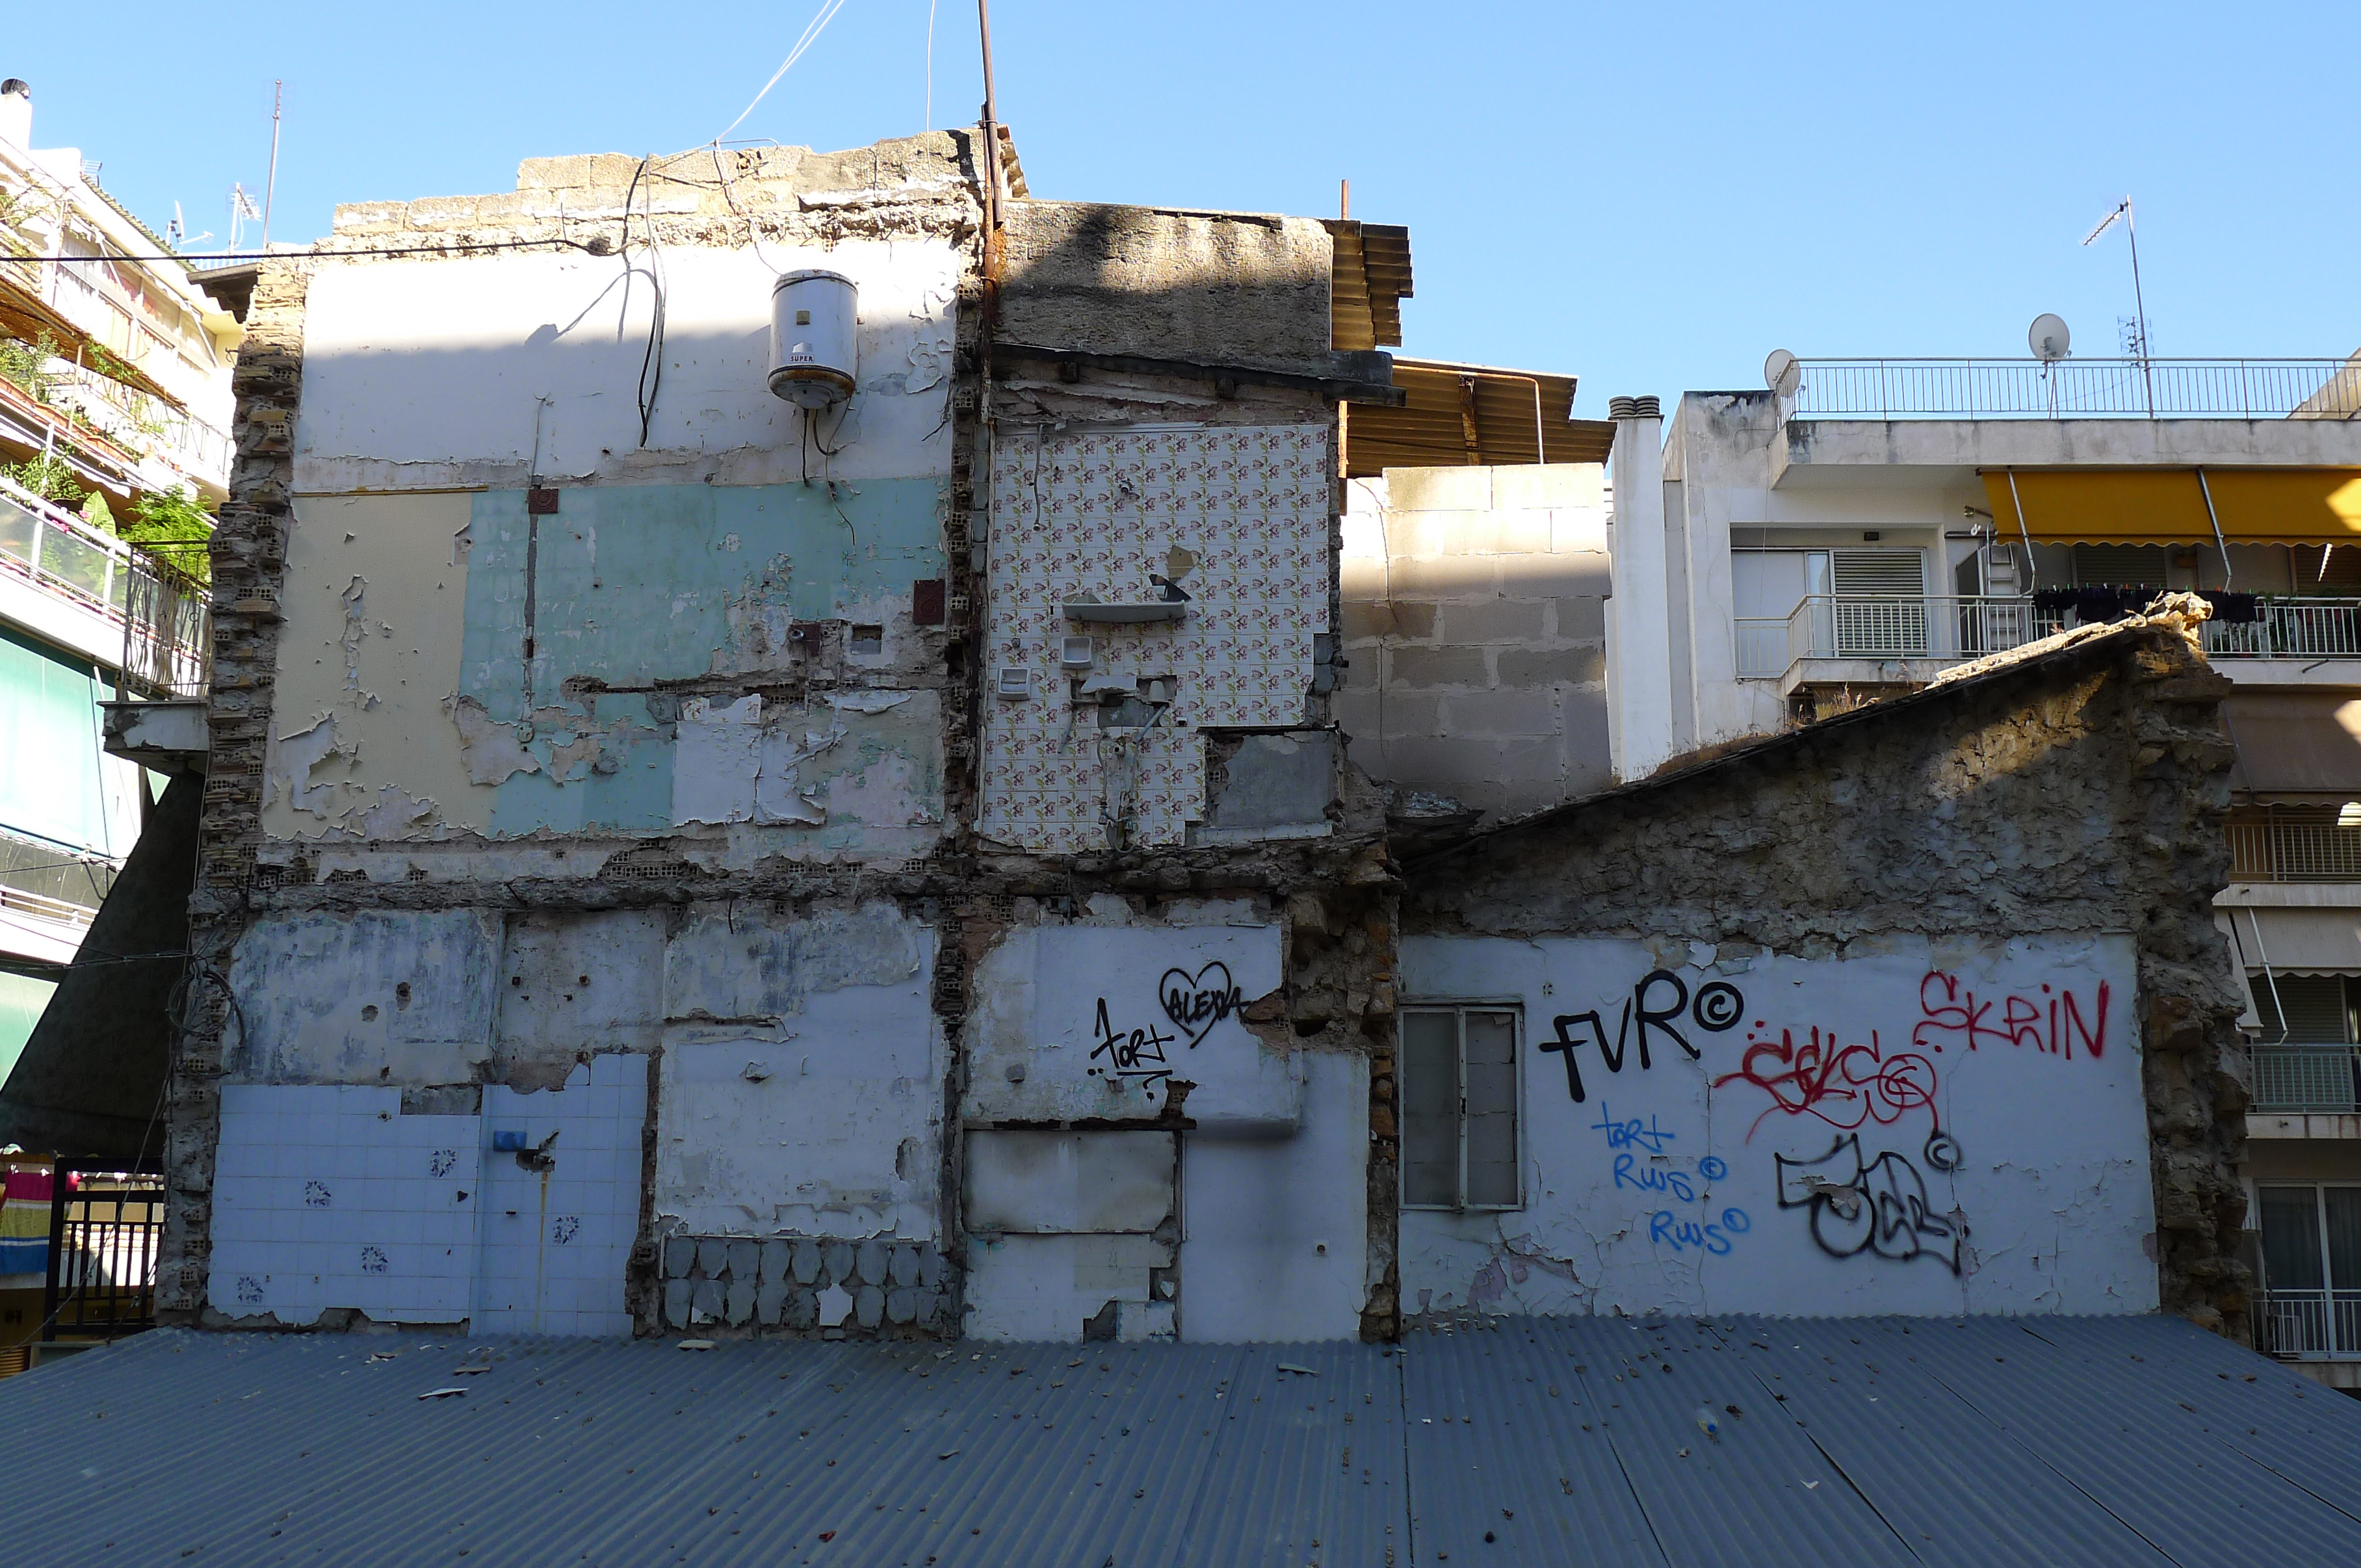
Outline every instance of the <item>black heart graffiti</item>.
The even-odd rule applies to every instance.
[[[1216,1023],[1235,1014],[1243,1005],[1243,995],[1224,963],[1217,960],[1207,963],[1193,975],[1177,968],[1167,970],[1159,983],[1159,995],[1163,1011],[1193,1047]]]

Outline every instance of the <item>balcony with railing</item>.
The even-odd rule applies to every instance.
[[[2257,1346],[2264,1354],[2286,1357],[2350,1357],[2361,1355],[2361,1290],[2319,1289],[2269,1289],[2259,1291],[2255,1323]]]
[[[211,620],[203,590],[130,544],[99,531],[0,479],[0,581],[23,585],[67,611],[64,624],[85,628],[78,651],[119,667],[126,689],[143,697],[197,697],[206,693]]]
[[[2343,359],[2074,359],[2048,362],[2027,358],[1971,359],[1805,359],[1793,400],[1792,418],[1831,419],[2351,418],[2361,409],[2361,365]]]
[[[2361,1071],[2361,1047],[2341,1043],[2281,1043],[2255,1044],[2247,1047],[2252,1077],[2252,1108],[2258,1113],[2352,1113],[2361,1109],[2361,1093],[2356,1093],[2356,1071]]]
[[[1740,678],[1779,678],[1803,659],[1956,661],[2009,650],[2081,624],[2070,612],[2043,609],[2026,597],[1863,596],[1809,595],[1785,617],[1736,618],[1736,654]],[[2208,658],[2225,661],[2361,658],[2361,601],[2322,598],[2257,598],[2251,621],[2208,620],[2202,633]]]
[[[2279,806],[2232,817],[2225,829],[2231,852],[2230,879],[2234,882],[2289,883],[2361,883],[2361,827],[2340,827],[2337,809]]]
[[[18,428],[19,439],[50,448],[62,445],[125,486],[144,489],[170,489],[191,480],[218,494],[226,487],[233,448],[229,434],[201,418],[82,366],[57,360],[40,375],[39,394],[0,378],[0,414]]]

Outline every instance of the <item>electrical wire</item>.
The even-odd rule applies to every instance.
[[[20,264],[60,264],[105,261],[173,261],[186,264],[198,259],[210,262],[319,259],[333,259],[351,256],[445,256],[456,253],[498,252],[541,247],[566,247],[599,256],[612,255],[612,247],[601,247],[600,242],[563,238],[521,239],[495,242],[458,242],[444,245],[341,248],[329,251],[283,249],[268,253],[208,253],[195,257],[177,253],[133,254],[84,257],[67,255],[11,258]]]
[[[639,445],[647,446],[663,371],[661,353],[664,335],[666,289],[664,284],[661,254],[653,206],[652,155],[642,159],[627,191],[621,216],[622,234],[617,252],[625,258],[626,290],[631,270],[628,260],[629,225],[632,203],[645,179],[650,186],[645,214],[650,258],[649,277],[653,294],[649,332],[636,389],[641,422]],[[624,306],[628,311],[628,291]]]
[[[777,82],[811,46],[844,4],[846,0],[822,0],[821,6],[779,68],[741,114],[712,139],[717,144],[737,128]]]

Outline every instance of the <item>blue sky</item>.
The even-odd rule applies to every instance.
[[[2361,208],[2345,134],[2346,82],[2361,54],[2361,5],[2092,4],[1850,5],[1314,3],[1311,0],[998,0],[994,17],[999,97],[1037,195],[1330,214],[1347,176],[1356,216],[1411,225],[1418,293],[1405,307],[1407,353],[1579,374],[1579,412],[1602,413],[1608,394],[1753,385],[1770,348],[1816,355],[2019,355],[2037,313],[2063,313],[2082,354],[2111,354],[2132,292],[2120,230],[2084,250],[2079,238],[2125,192],[2136,199],[2155,351],[2162,356],[2344,356],[2361,345]],[[229,184],[264,181],[272,78],[288,82],[274,239],[324,233],[335,203],[509,190],[521,157],[681,149],[719,134],[785,55],[819,0],[672,7],[605,4],[309,4],[248,16],[124,0],[109,7],[27,6],[0,38],[0,71],[34,84],[37,145],[81,147],[116,196],[159,228],[180,200],[192,229],[226,233]],[[914,132],[926,122],[928,0],[851,0],[737,134],[834,148]],[[934,37],[933,123],[972,123],[980,96],[973,5],[940,0]]]

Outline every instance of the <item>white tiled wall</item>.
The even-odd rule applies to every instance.
[[[313,1322],[328,1308],[357,1308],[381,1321],[455,1321],[468,1315],[478,1183],[478,1118],[467,1116],[402,1116],[397,1090],[359,1087],[233,1086],[224,1088],[215,1184],[211,1299],[215,1309],[236,1317],[272,1313],[284,1322]]]
[[[473,1326],[478,1332],[629,1335],[631,1326],[624,1300],[625,1266],[639,1221],[647,1076],[645,1057],[608,1053],[574,1070],[562,1090],[522,1094],[501,1085],[487,1086],[483,1102],[483,1183]],[[547,1152],[555,1164],[545,1174],[523,1168],[511,1153],[494,1150],[495,1136],[501,1131],[519,1132],[535,1150],[555,1133]]]
[[[647,1058],[613,1053],[577,1069],[563,1090],[530,1094],[488,1086],[481,1116],[401,1115],[400,1091],[390,1088],[235,1085],[225,1087],[215,1179],[210,1303],[233,1318],[273,1314],[283,1323],[312,1323],[327,1309],[357,1308],[378,1321],[452,1322],[470,1318],[477,1332],[628,1335],[624,1268],[638,1223]],[[492,1147],[499,1130],[518,1130],[536,1148],[555,1131],[546,1178]]]
[[[1009,434],[994,444],[990,529],[987,680],[1004,665],[1032,670],[1029,701],[988,700],[980,831],[1001,843],[1065,854],[1108,847],[1104,815],[1113,796],[1142,845],[1178,845],[1204,809],[1204,751],[1199,727],[1299,725],[1312,674],[1313,634],[1328,631],[1333,456],[1328,427],[1272,425]],[[1154,727],[1101,731],[1095,707],[1071,705],[1059,663],[1061,638],[1089,630],[1099,642],[1095,674],[1176,678],[1175,701]],[[1061,605],[1086,598],[1107,603],[1154,600],[1172,546],[1193,552],[1198,563],[1180,582],[1191,598],[1181,621],[1112,626],[1069,623]]]

